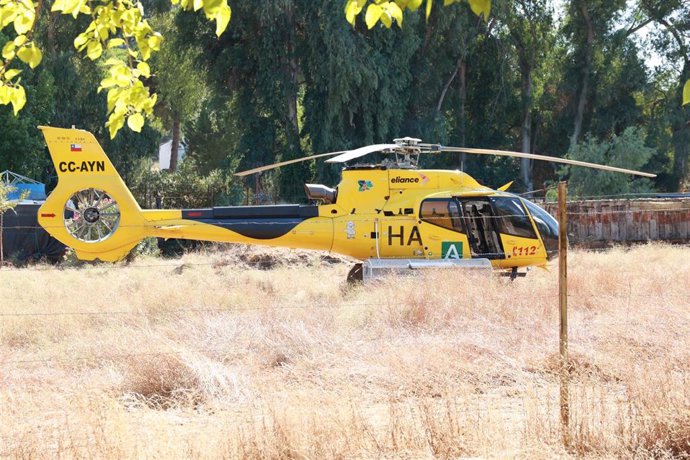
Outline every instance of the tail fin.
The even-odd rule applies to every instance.
[[[52,236],[75,250],[79,259],[113,261],[122,259],[146,234],[146,221],[139,206],[92,133],[83,130],[41,127],[42,131],[58,176],[58,184],[39,211],[38,221]]]

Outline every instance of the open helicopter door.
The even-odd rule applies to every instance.
[[[505,257],[498,226],[497,217],[489,199],[482,197],[472,198],[460,199],[462,216],[466,228],[472,256],[474,258],[478,257],[490,259],[499,259]]]

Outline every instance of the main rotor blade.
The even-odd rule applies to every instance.
[[[486,155],[494,155],[521,158],[526,158],[535,160],[546,161],[590,168],[603,170],[613,172],[617,172],[653,178],[657,175],[649,173],[587,162],[556,157],[519,152],[498,150],[470,148],[450,147],[440,146],[438,150],[446,152],[455,152]]]
[[[236,176],[242,177],[256,173],[269,170],[283,166],[319,158],[329,156],[339,155],[349,151],[338,151],[336,152],[332,152],[320,154],[294,159],[284,161],[269,165],[263,166],[240,172],[233,174]]]
[[[394,149],[400,147],[396,144],[378,144],[374,145],[371,145],[348,151],[339,156],[326,160],[327,163],[343,163],[366,155],[372,153],[384,150],[390,149]]]

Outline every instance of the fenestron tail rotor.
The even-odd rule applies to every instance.
[[[103,241],[110,237],[116,230],[120,221],[120,209],[117,202],[104,191],[94,188],[90,188],[74,193],[65,204],[63,216],[65,227],[68,233],[79,241],[90,243],[95,243]]]

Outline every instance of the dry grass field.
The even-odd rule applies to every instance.
[[[343,281],[350,265],[315,253],[243,248],[189,255],[177,260],[142,258],[129,265],[88,265],[72,268],[0,269],[0,458],[424,458],[497,457],[501,458],[608,457],[690,457],[690,247],[651,245],[598,253],[570,253],[571,443],[562,446],[559,415],[557,267],[536,270],[518,281],[472,273],[428,272],[348,289]]]

